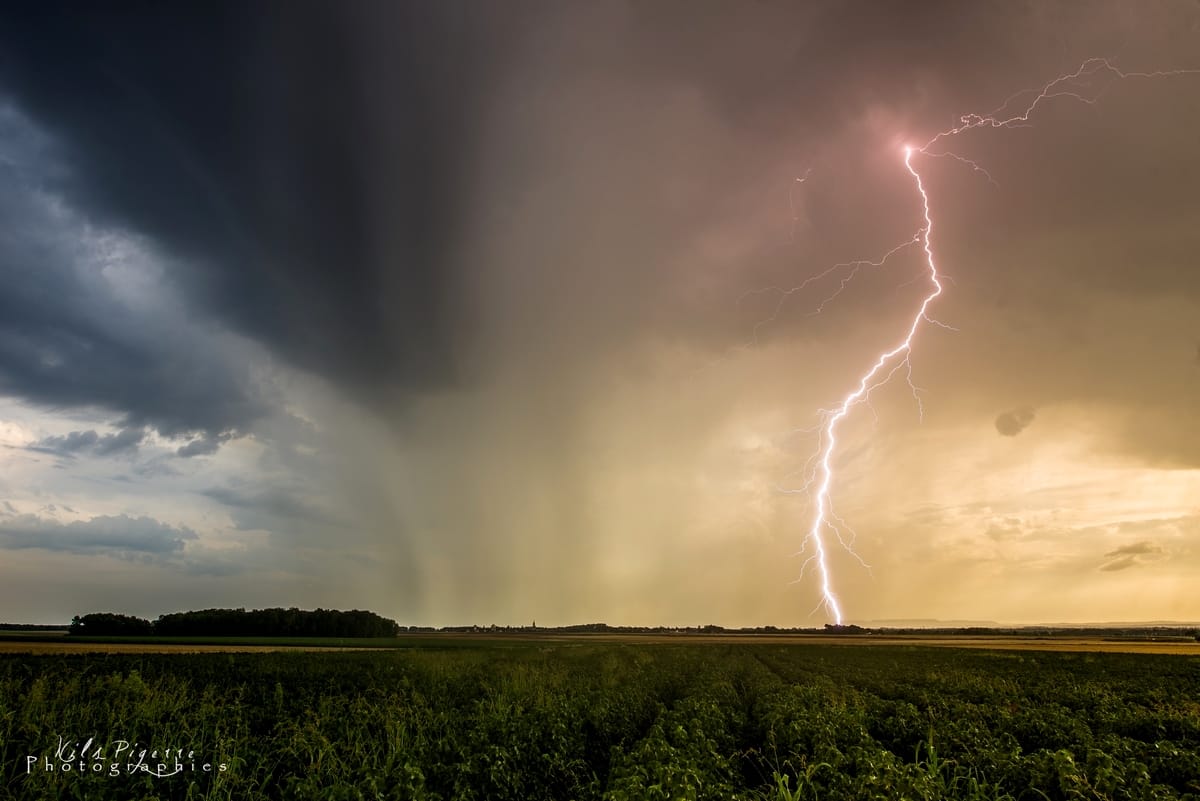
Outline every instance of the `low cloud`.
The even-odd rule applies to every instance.
[[[1149,540],[1138,542],[1109,551],[1104,556],[1109,560],[1098,569],[1105,572],[1114,572],[1134,567],[1162,554],[1162,548]]]
[[[1149,541],[1142,541],[1140,542],[1118,548],[1105,554],[1106,557],[1131,556],[1162,553],[1162,548]]]
[[[1034,408],[1026,406],[1004,412],[995,419],[995,427],[1002,436],[1015,437],[1031,424],[1035,416]]]
[[[182,552],[187,541],[197,539],[198,535],[186,526],[174,527],[149,517],[131,517],[126,515],[98,516],[87,520],[64,523],[27,514],[17,516],[0,522],[0,548],[13,550],[34,549],[83,554],[107,554],[124,558],[162,557]]]
[[[135,453],[145,437],[145,430],[141,428],[125,428],[114,434],[99,435],[95,430],[73,431],[65,435],[46,437],[28,446],[28,450],[69,458],[82,454],[101,456],[127,455]]]
[[[217,434],[206,433],[179,447],[176,452],[179,457],[186,458],[197,456],[216,454],[222,444],[233,438],[232,434],[228,432]]]

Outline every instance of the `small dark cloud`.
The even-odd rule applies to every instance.
[[[114,434],[100,435],[95,430],[73,431],[65,435],[46,437],[26,447],[28,450],[45,453],[67,458],[71,458],[83,453],[99,456],[130,455],[137,452],[138,447],[145,437],[145,430],[141,428],[126,428]]]
[[[0,549],[36,549],[83,554],[108,554],[126,558],[148,556],[165,556],[181,552],[187,541],[198,539],[198,534],[186,527],[175,527],[145,516],[135,517],[124,515],[94,517],[89,520],[64,523],[32,515],[22,515],[0,522]]]
[[[1101,566],[1100,570],[1106,572],[1114,572],[1126,569],[1134,566],[1138,563],[1133,556],[1127,556],[1107,563]]]
[[[63,456],[72,456],[82,450],[86,450],[95,446],[99,438],[98,433],[92,429],[87,431],[74,431],[64,436],[56,436],[48,437],[28,446],[29,450]]]
[[[145,437],[145,429],[137,428],[125,428],[117,433],[101,437],[94,451],[96,455],[103,456],[136,451],[138,447]]]
[[[205,433],[178,448],[176,453],[179,457],[186,458],[215,454],[219,449],[221,445],[233,438],[232,432],[223,432],[218,434]]]
[[[9,501],[4,501],[3,504],[4,509],[10,514],[18,514],[17,510]]]
[[[1133,556],[1162,553],[1162,548],[1149,541],[1141,541],[1136,543],[1118,548],[1105,554],[1107,558],[1122,556]]]
[[[1148,560],[1155,558],[1163,552],[1161,547],[1148,540],[1144,540],[1109,551],[1104,556],[1109,560],[1098,569],[1105,572],[1114,572],[1123,570],[1143,564]]]
[[[1034,421],[1035,413],[1033,408],[1027,406],[1004,412],[995,419],[995,426],[1000,435],[1012,437],[1018,435]]]

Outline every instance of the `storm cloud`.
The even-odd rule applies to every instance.
[[[544,621],[552,608],[567,622],[796,623],[813,605],[811,581],[796,583],[810,521],[801,491],[820,419],[906,327],[929,284],[919,233],[922,205],[902,150],[1099,55],[1131,70],[1200,69],[1200,11],[1186,4],[1101,2],[753,3],[391,2],[185,5],[50,2],[0,11],[0,442],[0,490],[10,502],[2,543],[33,571],[0,567],[12,600],[35,596],[57,553],[153,554],[157,569],[230,578],[186,585],[203,604],[368,606],[411,623]],[[1197,205],[1200,78],[1184,73],[1159,79],[1094,76],[1095,104],[1054,96],[1021,128],[975,130],[945,143],[962,160],[932,153],[916,157],[935,223],[931,242],[946,288],[920,326],[904,372],[848,415],[838,432],[833,499],[876,578],[837,546],[830,552],[851,616],[1076,619],[1159,552],[1123,550],[1162,542],[1154,570],[1185,576],[1200,549],[1195,530],[1121,530],[1123,522],[1193,515],[1200,444],[1194,429]],[[1146,595],[1146,616],[1198,614],[1162,582]],[[174,597],[171,578],[155,573],[156,599]],[[82,522],[44,517],[52,502]]]
[[[106,409],[125,434],[93,443],[100,450],[122,447],[136,431],[150,425],[168,437],[194,431],[217,432],[248,427],[267,410],[245,367],[218,334],[193,326],[164,265],[163,253],[145,237],[122,229],[104,230],[47,190],[57,172],[68,168],[29,118],[9,105],[0,105],[0,149],[7,157],[0,161],[0,218],[5,221],[4,246],[0,251],[0,275],[7,289],[0,296],[0,392],[52,407],[89,407]],[[41,446],[69,450],[86,444],[86,431]]]
[[[0,520],[0,549],[38,549],[82,554],[109,555],[124,558],[161,557],[182,552],[188,541],[197,539],[197,534],[186,527],[174,527],[148,517],[132,517],[124,515],[102,516],[65,523],[32,515],[20,515]]]
[[[91,220],[143,234],[179,262],[175,276],[195,305],[294,364],[317,372],[369,399],[395,399],[414,388],[444,384],[456,375],[450,333],[456,329],[454,244],[460,233],[455,199],[465,189],[475,130],[473,98],[487,89],[492,38],[481,38],[485,27],[502,37],[505,25],[448,7],[368,2],[349,9],[307,2],[279,8],[225,3],[175,10],[117,3],[62,6],[53,2],[12,13],[3,28],[0,86],[47,134],[62,165],[44,183]],[[71,387],[48,386],[42,394],[78,400],[91,382],[81,378]],[[97,339],[92,331],[64,332],[57,346],[65,351]],[[129,350],[113,355],[146,366],[141,353]]]

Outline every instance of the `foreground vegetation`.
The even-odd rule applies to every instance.
[[[0,659],[0,799],[560,799],[996,799],[1200,799],[1200,658],[1167,656],[974,651],[918,648],[754,645],[527,645],[362,653],[280,654],[9,656]],[[61,765],[83,755],[68,771]]]

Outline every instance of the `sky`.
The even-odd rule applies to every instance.
[[[970,113],[988,113],[1097,57],[1127,72],[1185,72],[1117,80],[1106,70],[1039,104],[1023,126],[968,130],[941,143],[958,158],[913,154],[930,202],[930,244],[946,285],[913,339],[909,388],[903,371],[840,424],[830,497],[853,554],[824,532],[830,577],[847,622],[923,619],[1011,622],[1200,621],[1200,195],[1200,2],[887,2],[446,3],[39,3],[0,11],[0,620],[54,624],[94,610],[153,616],[200,607],[368,608],[406,625],[820,625],[830,621],[812,556],[813,493],[805,489],[823,417],[904,333],[931,284],[919,245],[922,203],[903,155]]]

